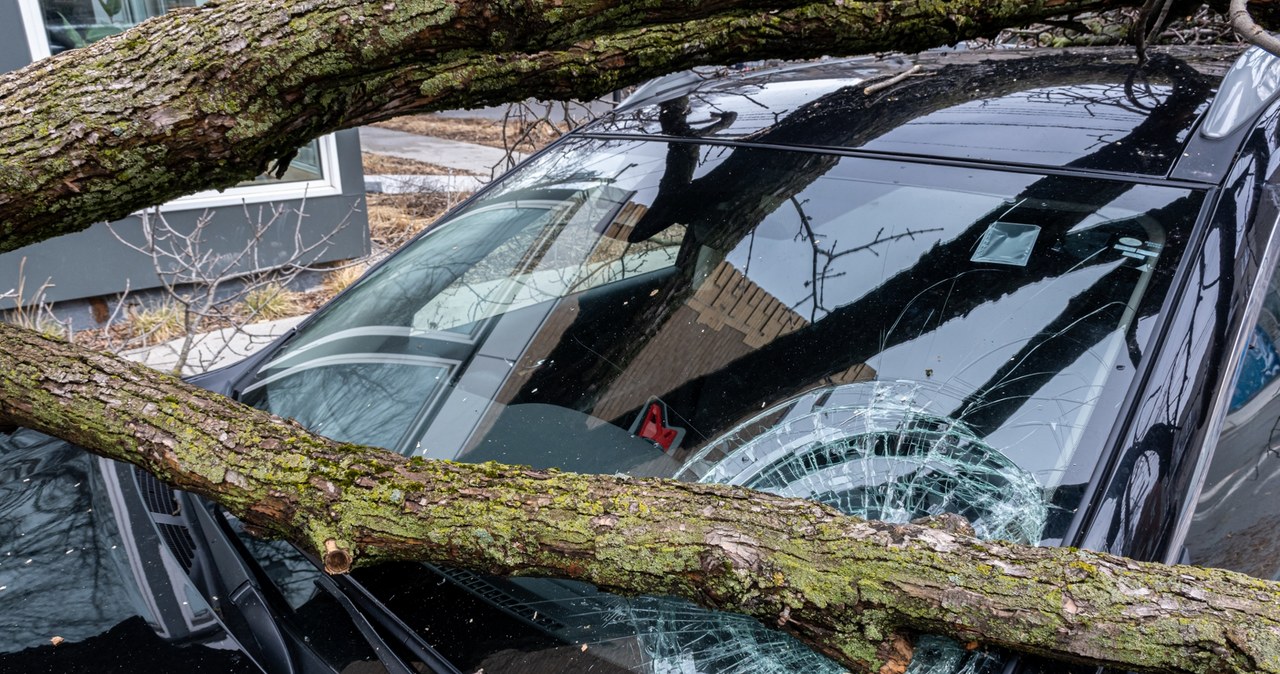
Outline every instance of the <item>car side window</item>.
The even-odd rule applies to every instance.
[[[1225,568],[1268,579],[1280,579],[1280,539],[1273,534],[1280,525],[1280,273],[1276,273],[1267,289],[1258,320],[1251,330],[1236,372],[1229,406],[1185,543],[1190,562],[1197,565]]]

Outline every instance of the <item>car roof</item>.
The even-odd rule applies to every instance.
[[[712,141],[815,148],[1080,171],[1215,182],[1222,177],[1242,139],[1238,135],[1213,140],[1192,132],[1209,107],[1220,78],[1241,50],[1217,48],[1180,50],[1155,56],[1140,70],[1131,49],[929,53],[912,57],[833,59],[750,71],[686,72],[646,84],[612,113],[583,130],[587,133],[696,138]],[[1179,162],[1195,166],[1179,171]]]

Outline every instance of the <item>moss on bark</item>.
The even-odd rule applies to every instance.
[[[80,443],[99,454],[138,465],[183,488],[217,500],[261,533],[295,540],[337,571],[383,559],[421,559],[485,572],[578,578],[621,592],[678,594],[710,607],[747,613],[790,631],[856,669],[873,671],[900,653],[904,634],[924,630],[1058,658],[1138,670],[1179,672],[1280,671],[1280,585],[1225,572],[1142,564],[1088,552],[986,543],[944,529],[863,522],[815,504],[714,486],[412,460],[371,448],[336,444],[277,419],[131,364],[0,325],[0,417]],[[476,0],[237,0],[171,13],[104,42],[0,76],[0,250],[8,250],[201,189],[233,185],[318,134],[402,114],[523,98],[587,96],[690,65],[750,59],[922,48],[1074,11],[1141,4],[1108,0],[819,2],[744,0],[605,2],[578,0],[483,2]]]
[[[381,560],[425,560],[487,573],[575,578],[620,592],[679,595],[713,608],[742,612],[789,631],[859,671],[877,671],[908,633],[931,632],[1056,658],[1143,671],[1188,672],[1280,672],[1280,585],[1224,571],[1145,564],[1092,552],[983,542],[950,528],[869,522],[841,515],[827,506],[723,486],[564,473],[488,463],[479,465],[409,459],[379,449],[335,443],[310,434],[298,426],[109,355],[88,353],[20,329],[0,325],[0,416],[66,438],[108,457],[137,464],[182,488],[218,501],[262,534],[290,538],[337,571]]]
[[[203,189],[228,187],[259,173],[272,161],[318,135],[406,113],[474,106],[529,97],[556,98],[587,97],[692,65],[762,58],[919,49],[982,35],[1052,15],[1135,3],[1112,0],[1045,0],[1018,2],[979,0],[806,3],[801,0],[652,0],[636,3],[551,0],[498,4],[481,0],[419,0],[392,2],[351,0],[240,0],[168,13],[127,32],[0,77],[0,250],[9,250]]]

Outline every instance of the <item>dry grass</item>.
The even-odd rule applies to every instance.
[[[513,119],[504,132],[503,120],[443,117],[436,115],[412,115],[377,123],[373,126],[412,133],[506,149],[507,142],[521,141],[513,149],[520,152],[530,152],[535,151],[561,135],[568,128],[555,128],[549,122],[538,120],[526,125]]]
[[[50,317],[19,316],[18,312],[10,311],[4,317],[4,322],[36,332],[47,338],[65,341],[69,339],[70,332],[67,324]]]
[[[368,175],[378,174],[387,175],[456,175],[463,172],[443,166],[392,156],[365,152],[361,154],[364,173]]]
[[[140,341],[144,344],[156,344],[165,342],[185,333],[185,313],[183,308],[172,302],[165,302],[148,307],[131,309],[128,313],[124,333],[133,339]]]
[[[395,248],[431,224],[450,207],[466,196],[429,192],[405,194],[370,194],[367,198],[367,212],[371,237],[376,244],[385,249]]]
[[[182,313],[178,305],[167,303],[143,309],[135,308],[126,311],[124,320],[108,326],[78,331],[74,335],[74,342],[78,345],[93,350],[117,352],[164,343],[186,335]],[[211,315],[192,317],[195,322],[194,331],[199,333],[240,326],[268,319],[265,314],[254,315],[249,300],[230,307],[217,307]],[[291,297],[286,303],[266,298],[253,298],[251,303],[265,306],[270,310],[286,306],[285,317],[311,313],[328,301],[334,295],[322,288],[304,292],[287,291]]]
[[[0,319],[7,323],[37,332],[47,337],[66,341],[72,337],[70,326],[70,321],[64,322],[59,320],[52,311],[51,305],[41,301],[33,305],[18,304],[15,308],[4,312],[0,315]]]
[[[292,291],[277,283],[270,283],[253,290],[246,294],[243,301],[245,314],[252,320],[273,320],[297,315],[303,312],[304,306],[298,293]]]
[[[321,283],[321,291],[326,298],[335,296],[344,290],[357,280],[368,267],[366,263],[356,262],[335,269],[327,273]]]

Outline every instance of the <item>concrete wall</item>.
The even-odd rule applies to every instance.
[[[257,217],[268,218],[273,206],[280,206],[294,213],[275,224],[259,252],[260,269],[288,260],[294,250],[293,239],[299,228],[297,211],[304,211],[301,228],[304,241],[312,242],[332,233],[330,243],[310,261],[321,262],[353,258],[366,254],[369,248],[359,141],[355,130],[337,133],[336,144],[341,181],[341,195],[308,198],[304,205],[301,199],[241,206],[222,206],[215,209],[167,210],[164,217],[178,231],[190,231],[198,219],[207,214],[212,218],[208,246],[217,254],[232,255],[244,248]],[[35,290],[47,281],[49,285],[42,300],[46,302],[58,302],[158,287],[161,282],[150,258],[118,242],[116,235],[141,243],[142,221],[136,216],[108,225],[100,223],[78,233],[42,242],[0,256],[0,294],[23,283],[25,290],[24,304],[32,301]],[[0,0],[0,72],[30,63],[29,49],[16,1]],[[0,300],[0,310],[14,306],[13,300]],[[256,271],[244,266],[243,272]]]

